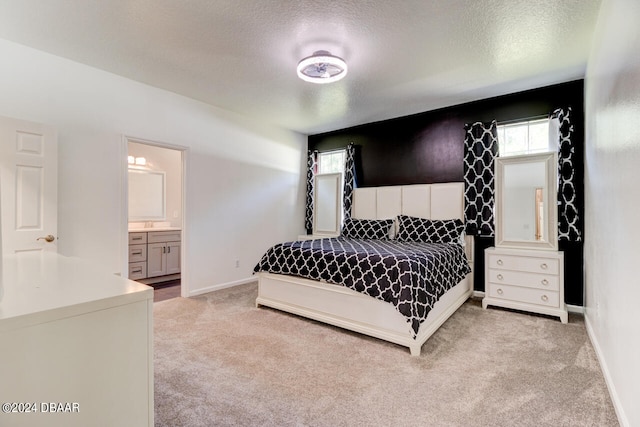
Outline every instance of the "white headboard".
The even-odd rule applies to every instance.
[[[464,184],[460,182],[452,183],[430,184],[421,184],[401,186],[370,187],[354,189],[352,212],[352,217],[359,219],[389,219],[401,214],[430,219],[452,219],[457,218],[464,221]]]
[[[401,214],[430,219],[459,219],[464,221],[464,183],[460,182],[453,183],[423,184],[400,186],[354,188],[352,211],[352,217],[358,219],[392,219]],[[467,257],[473,268],[473,239],[470,235],[465,237]]]

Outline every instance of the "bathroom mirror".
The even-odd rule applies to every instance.
[[[557,154],[553,152],[548,153],[497,158],[495,167],[496,189],[496,247],[503,247],[557,250]]]
[[[129,169],[128,174],[128,217],[129,221],[145,221],[162,220],[166,219],[166,207],[165,172],[133,169]]]
[[[342,173],[331,173],[329,174],[319,174],[315,176],[314,195],[314,208],[313,235],[339,235],[341,222],[341,199],[342,195],[341,188]]]

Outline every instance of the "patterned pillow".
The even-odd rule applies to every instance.
[[[389,239],[389,233],[394,221],[393,219],[381,220],[377,220],[355,219],[349,218],[345,220],[342,231],[343,237],[366,239]]]
[[[464,224],[460,219],[442,220],[432,220],[401,215],[398,216],[399,228],[396,239],[400,241],[413,242],[440,243],[459,243],[464,228]]]

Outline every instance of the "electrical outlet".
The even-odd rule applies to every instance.
[[[240,262],[237,258],[235,261],[235,267],[238,268],[240,267]]]

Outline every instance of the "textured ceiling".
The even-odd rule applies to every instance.
[[[561,82],[583,77],[601,0],[345,0],[339,1],[269,0],[0,0],[0,37],[184,95],[257,119],[307,134],[317,133]],[[317,50],[327,50],[345,59],[349,66],[347,78],[329,85],[316,85],[298,80],[295,69],[298,61]]]

